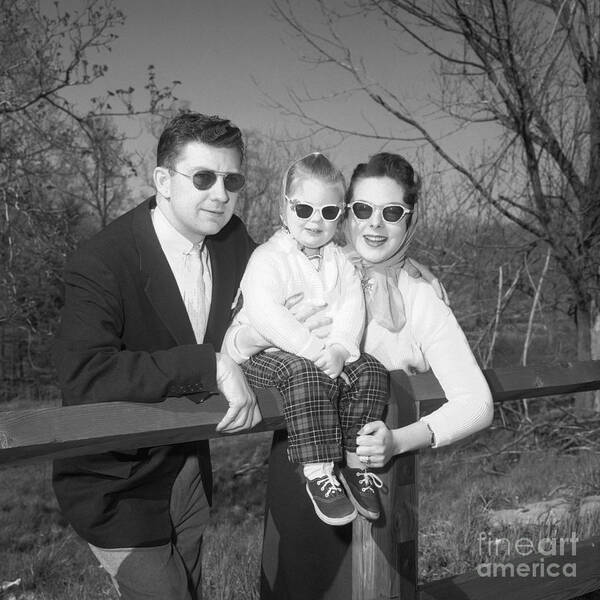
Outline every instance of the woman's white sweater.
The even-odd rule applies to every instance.
[[[449,307],[438,297],[430,284],[423,280],[411,277],[404,271],[400,272],[398,287],[402,293],[407,317],[406,324],[399,332],[392,332],[373,321],[367,324],[363,344],[363,350],[377,358],[390,370],[402,370],[410,374],[432,370],[444,391],[448,402],[435,411],[420,419],[429,425],[435,436],[435,447],[448,445],[490,425],[493,415],[493,402],[489,388],[461,328]]]

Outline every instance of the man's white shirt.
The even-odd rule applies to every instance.
[[[177,284],[195,334],[197,343],[202,343],[205,335],[211,302],[212,288],[212,275],[209,254],[204,241],[192,243],[174,228],[157,205],[152,211],[152,223],[162,249],[166,257]]]

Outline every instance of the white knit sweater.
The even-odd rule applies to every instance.
[[[316,269],[306,255],[298,248],[298,244],[287,232],[280,230],[252,253],[241,283],[243,306],[231,325],[250,324],[274,347],[314,361],[326,346],[336,343],[347,349],[350,355],[346,362],[356,361],[360,354],[359,346],[362,336],[365,318],[364,298],[359,277],[355,269],[338,246],[330,243],[323,247],[320,268]],[[302,291],[305,300],[328,304],[322,314],[332,318],[331,333],[324,339],[317,337],[303,324],[298,321],[284,305],[287,299]],[[226,335],[223,349],[237,360],[246,359],[234,350],[230,335]]]

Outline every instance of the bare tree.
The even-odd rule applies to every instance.
[[[117,127],[111,119],[94,118],[83,122],[84,124],[73,129],[73,140],[61,153],[64,158],[72,158],[59,169],[60,178],[63,182],[62,193],[67,195],[91,215],[97,226],[104,227],[120,212],[127,208],[127,203],[130,193],[127,184],[128,178],[136,175],[141,158],[134,156],[124,148],[126,136],[118,131]]]
[[[65,256],[76,242],[83,213],[91,207],[101,225],[114,215],[124,197],[125,179],[133,166],[132,158],[123,152],[123,138],[117,130],[114,119],[127,116],[153,114],[170,105],[174,98],[172,92],[176,82],[164,87],[158,85],[153,66],[149,67],[145,92],[147,103],[140,107],[133,88],[111,91],[93,99],[88,109],[77,107],[67,94],[71,89],[96,82],[106,74],[106,65],[92,63],[90,57],[108,49],[116,37],[114,30],[124,22],[124,16],[111,0],[87,0],[73,12],[62,11],[57,3],[43,8],[38,0],[0,0],[0,237],[0,376],[4,378],[7,369],[21,377],[25,371],[34,377],[48,368],[47,344],[56,323],[60,300],[60,276]],[[9,349],[10,360],[23,363],[15,368],[5,364],[5,345],[24,349],[14,352]]]
[[[149,65],[145,87],[145,106],[136,97],[134,88],[108,90],[103,95],[92,98],[87,109],[75,105],[68,93],[71,89],[92,84],[103,77],[107,70],[106,65],[90,62],[89,55],[109,50],[116,37],[115,29],[123,24],[125,17],[112,0],[86,0],[81,7],[70,13],[59,9],[58,2],[54,6],[54,14],[45,14],[37,0],[0,0],[0,36],[2,43],[0,62],[0,182],[5,189],[32,181],[36,174],[42,175],[46,183],[73,193],[73,169],[79,173],[79,199],[93,209],[102,225],[106,224],[110,212],[115,210],[116,196],[108,190],[117,186],[135,167],[135,159],[123,149],[125,136],[118,131],[115,119],[124,117],[156,115],[169,110],[176,100],[172,91],[179,81],[163,87],[158,84],[154,67]]]
[[[280,109],[312,125],[315,131],[326,129],[344,136],[355,135],[384,142],[410,141],[426,144],[468,183],[475,198],[494,207],[501,215],[521,228],[525,236],[551,249],[552,258],[568,281],[577,331],[577,351],[580,361],[600,357],[591,351],[600,345],[592,336],[600,331],[600,4],[595,0],[365,0],[344,3],[315,0],[312,13],[322,16],[319,25],[308,25],[291,0],[273,0],[276,14],[306,47],[305,61],[345,74],[347,83],[343,89],[332,89],[318,97],[305,90],[291,90],[287,101],[276,101]],[[351,19],[363,19],[362,31],[374,27],[376,22],[393,41],[400,54],[389,59],[401,60],[416,49],[431,56],[438,63],[439,91],[425,109],[414,108],[409,96],[411,82],[385,80],[361,54],[356,40],[344,36],[345,27]],[[435,116],[463,131],[485,127],[497,134],[479,153],[477,164],[465,162],[432,130]],[[340,97],[341,93],[360,96],[370,107],[370,118],[357,126],[344,127],[326,122],[315,109],[317,101]],[[377,114],[386,116],[385,125],[377,124]]]

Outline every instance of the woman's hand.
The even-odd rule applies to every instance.
[[[326,338],[330,332],[331,318],[321,314],[323,310],[327,307],[327,303],[316,303],[304,300],[304,294],[301,292],[288,297],[283,305],[291,312],[295,319],[304,325],[317,337],[322,338]]]
[[[449,307],[449,300],[447,292],[445,288],[438,278],[425,266],[414,259],[407,257],[404,264],[405,271],[412,277],[416,279],[421,278],[428,282],[433,288],[437,296]]]
[[[379,468],[383,467],[395,453],[394,437],[392,433],[382,421],[375,421],[365,425],[359,430],[357,438],[357,448],[356,453],[362,463],[368,466]]]

